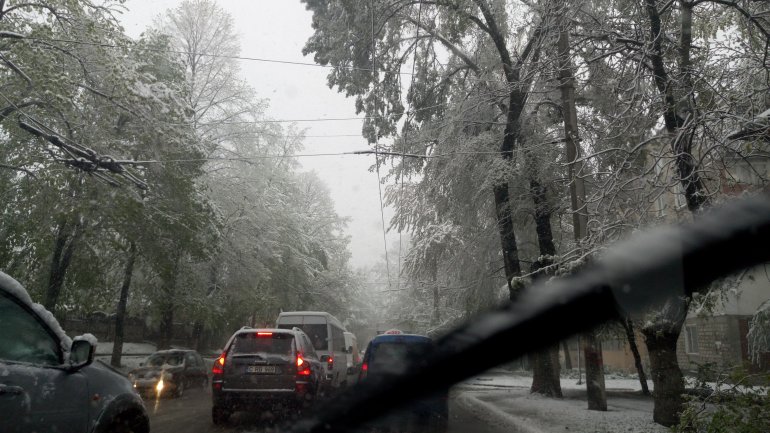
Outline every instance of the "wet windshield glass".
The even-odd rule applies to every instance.
[[[113,431],[139,433],[259,432],[328,433],[362,422],[378,433],[534,432],[673,433],[770,432],[770,250],[763,219],[770,190],[770,0],[0,0],[0,433]],[[435,352],[416,342],[433,341]]]

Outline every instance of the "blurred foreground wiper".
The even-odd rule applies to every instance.
[[[617,244],[592,265],[573,275],[535,285],[523,292],[517,301],[481,315],[439,339],[436,355],[403,375],[383,381],[373,378],[356,385],[293,426],[292,432],[344,432],[371,421],[418,398],[424,397],[504,363],[543,348],[617,317],[619,313],[641,313],[675,296],[688,296],[711,282],[732,272],[770,260],[770,196],[763,194],[704,212],[688,225],[659,228]]]

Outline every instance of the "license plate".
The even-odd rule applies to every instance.
[[[247,368],[247,372],[249,373],[268,374],[275,374],[276,372],[276,367],[274,366],[248,366]]]

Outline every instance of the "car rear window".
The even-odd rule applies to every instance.
[[[158,353],[150,356],[145,365],[153,367],[170,366],[177,366],[182,365],[183,361],[183,353],[168,353],[164,354]]]
[[[418,360],[424,359],[429,355],[433,348],[432,344],[425,342],[384,342],[374,345],[371,349],[370,359],[368,360],[370,373],[377,373],[400,374],[404,373],[409,364]]]
[[[284,333],[274,333],[271,335],[259,335],[255,332],[253,333],[243,333],[237,334],[231,346],[230,351],[231,354],[264,354],[291,355],[292,351],[292,341],[294,337],[292,334]]]

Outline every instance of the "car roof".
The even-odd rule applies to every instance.
[[[281,312],[278,318],[290,316],[323,316],[327,318],[330,322],[339,327],[345,330],[345,328],[339,320],[333,315],[327,312],[317,311],[292,311],[288,312]]]
[[[244,327],[235,332],[236,335],[245,333],[264,332],[268,332],[276,334],[299,334],[297,333],[305,334],[302,330],[298,328],[294,329],[270,328],[254,328]]]
[[[195,352],[195,350],[189,349],[167,349],[165,350],[160,350],[153,353],[156,354],[171,354],[180,353]]]
[[[416,344],[423,343],[432,343],[433,341],[431,338],[423,335],[413,334],[382,334],[375,337],[371,340],[370,344],[378,344],[387,342],[410,343]]]

